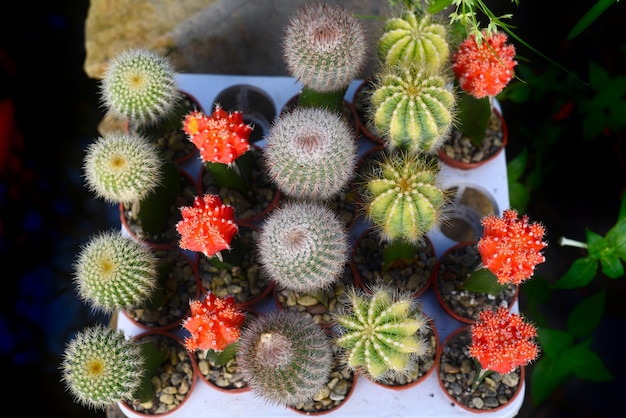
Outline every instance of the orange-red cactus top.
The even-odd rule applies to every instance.
[[[491,36],[485,36],[480,45],[476,42],[475,35],[471,35],[461,43],[457,51],[452,58],[452,68],[462,89],[477,98],[489,96],[493,97],[499,94],[512,78],[514,74],[513,70],[517,62],[513,59],[515,55],[514,45],[506,44],[507,36],[503,33],[499,32]]]
[[[208,116],[198,111],[192,112],[186,116],[183,122],[183,130],[198,149],[203,162],[217,162],[227,164],[231,164],[240,156],[250,149],[248,138],[253,129],[250,125],[244,123],[243,114],[237,110],[229,114],[217,104],[212,115]]]
[[[230,295],[221,299],[209,291],[203,301],[195,300],[190,302],[191,316],[185,319],[182,324],[184,328],[188,330],[191,335],[185,339],[185,345],[188,351],[192,352],[198,350],[208,350],[221,351],[229,345],[239,340],[240,336],[240,329],[245,320],[245,314],[237,308],[234,297]]]
[[[493,273],[501,284],[518,284],[532,276],[536,265],[545,261],[545,257],[540,251],[548,245],[543,240],[545,229],[541,224],[529,222],[529,218],[525,215],[520,218],[515,210],[508,209],[503,212],[503,218],[492,215],[484,217],[482,221],[484,232],[482,237],[477,244],[477,248],[481,256],[483,265]]]
[[[480,313],[478,321],[471,325],[472,343],[468,351],[480,364],[483,370],[491,370],[503,374],[510,373],[518,367],[527,364],[537,358],[539,348],[533,339],[537,334],[536,327],[524,321],[520,314],[510,313],[505,307],[500,307],[495,311],[488,308]]]
[[[188,250],[201,252],[209,258],[225,249],[229,249],[231,240],[238,231],[238,227],[234,220],[234,212],[232,207],[224,204],[218,195],[208,194],[202,197],[196,196],[192,207],[181,207],[182,220],[177,223],[176,228],[181,236],[179,243],[180,248]]]

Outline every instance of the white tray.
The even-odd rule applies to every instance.
[[[335,416],[349,418],[392,418],[469,417],[477,415],[452,404],[439,386],[436,369],[425,381],[414,387],[406,390],[395,390],[382,388],[362,377],[358,378],[352,397],[336,412]],[[208,114],[212,109],[214,102],[225,89],[235,86],[249,86],[241,90],[238,102],[245,107],[249,91],[262,94],[274,104],[274,115],[278,114],[284,105],[301,90],[301,85],[291,77],[188,74],[177,74],[179,88],[193,95]],[[270,405],[248,392],[233,394],[225,394],[199,381],[187,402],[167,418],[226,417],[295,417],[303,415],[288,408]],[[444,166],[440,174],[441,186],[456,185],[466,185],[475,186],[491,195],[500,216],[509,205],[505,152],[501,152],[498,157],[480,168],[469,170],[459,170]],[[431,288],[421,297],[424,311],[434,320],[441,343],[454,330],[464,325],[446,314],[437,301]],[[524,401],[525,383],[520,393],[506,408],[493,412],[481,412],[481,416],[492,418],[511,418],[517,415]],[[445,250],[456,243],[438,231],[430,231],[428,235],[434,244],[437,256],[441,256]],[[126,315],[118,315],[117,327],[125,332],[129,338],[143,331],[127,319]],[[350,101],[361,81],[355,79],[346,93],[346,99]],[[266,131],[271,121],[256,118],[252,119],[256,127]],[[199,168],[196,160],[184,167],[194,175]],[[356,224],[351,231],[353,239],[365,226]],[[140,417],[140,415],[121,409],[129,417]],[[515,312],[520,312],[517,301],[511,309]]]

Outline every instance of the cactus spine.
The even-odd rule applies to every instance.
[[[385,23],[383,30],[383,35],[379,38],[378,49],[379,57],[382,63],[388,66],[409,65],[414,62],[423,63],[435,70],[442,68],[448,61],[450,48],[447,39],[447,32],[445,26],[433,22],[432,16],[427,14],[418,17],[418,12],[404,11],[401,17],[388,19]]]
[[[71,394],[80,404],[97,409],[103,409],[107,406],[121,400],[132,400],[134,391],[139,388],[144,370],[144,360],[140,346],[126,339],[122,331],[100,325],[96,325],[87,328],[80,332],[66,345],[61,366],[62,378]]]
[[[111,203],[129,203],[142,200],[149,195],[162,180],[161,166],[162,162],[158,149],[144,137],[136,134],[111,133],[99,138],[87,147],[84,163],[84,171],[88,188],[97,196]]]
[[[108,313],[121,309],[138,306],[147,301],[153,294],[157,282],[156,258],[149,248],[124,236],[120,233],[111,231],[98,233],[83,247],[78,257],[75,268],[74,281],[81,299],[91,305],[92,309]]]
[[[448,202],[448,196],[437,184],[437,177],[439,169],[435,161],[426,159],[422,156],[401,152],[383,156],[382,160],[375,161],[375,166],[371,173],[365,173],[366,179],[363,199],[365,203],[366,217],[370,219],[380,230],[382,238],[387,241],[393,241],[399,239],[409,242],[416,243],[420,241],[425,233],[439,224],[442,218],[442,209]]]
[[[436,73],[426,67],[415,65],[405,67],[392,67],[380,76],[378,84],[371,97],[371,101],[373,112],[373,121],[376,128],[386,142],[387,147],[393,150],[405,150],[411,153],[425,152],[434,154],[443,143],[446,135],[452,127],[454,116],[455,97],[444,74]]]
[[[272,211],[265,220],[259,235],[258,246],[259,262],[269,277],[281,287],[298,292],[313,292],[330,287],[343,273],[345,266],[349,244],[347,232],[343,224],[331,209],[316,203],[303,201],[287,202],[283,207]]]
[[[118,116],[143,125],[153,125],[171,113],[181,98],[174,76],[174,70],[169,60],[157,53],[146,49],[137,48],[127,50],[117,55],[110,63],[105,71],[101,84],[101,99],[107,108],[112,110]]]
[[[346,121],[333,111],[320,108],[301,107],[280,115],[271,128],[267,138],[267,147],[264,153],[268,175],[281,191],[290,196],[300,199],[305,198],[317,200],[331,199],[347,186],[354,174],[357,160],[357,144],[352,130]]]
[[[242,330],[237,357],[239,370],[255,396],[265,399],[268,403],[289,406],[310,400],[327,382],[332,364],[332,350],[330,341],[324,330],[309,317],[297,312],[280,310],[266,313],[255,318]]]
[[[366,373],[372,380],[379,381],[408,374],[416,364],[415,360],[427,353],[429,345],[425,338],[428,328],[427,318],[422,314],[416,299],[412,298],[408,292],[402,292],[382,286],[378,286],[366,291],[352,287],[347,289],[343,296],[342,304],[343,310],[335,314],[339,334],[335,339],[335,343],[343,349],[345,365],[353,370]]]

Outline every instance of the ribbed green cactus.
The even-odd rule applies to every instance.
[[[237,360],[240,372],[254,394],[272,404],[291,406],[310,400],[327,382],[332,364],[332,350],[329,338],[325,331],[308,316],[298,312],[278,310],[265,313],[253,319],[242,331],[239,341]]]
[[[157,259],[149,248],[121,234],[121,232],[106,231],[93,236],[81,250],[76,263],[73,280],[76,286],[80,298],[95,310],[109,313],[115,310],[139,306],[149,300],[157,285],[157,272],[156,267]]]
[[[381,232],[381,237],[386,241],[402,240],[414,243],[419,242],[428,231],[434,227],[438,226],[443,217],[442,210],[449,200],[447,193],[438,186],[437,179],[439,168],[435,160],[427,159],[423,156],[401,152],[385,155],[380,160],[374,161],[372,172],[363,174],[366,178],[363,195],[365,214]]]
[[[126,339],[122,331],[101,325],[96,325],[87,328],[80,332],[67,344],[61,365],[62,379],[65,383],[69,391],[78,403],[96,409],[103,409],[107,406],[121,400],[131,400],[135,391],[139,388],[144,372],[144,360],[140,346]]]
[[[267,216],[261,228],[257,246],[261,267],[278,286],[298,292],[313,292],[330,287],[343,273],[347,261],[348,237],[344,224],[331,209],[317,203],[305,201],[287,202],[283,207],[276,209]]]
[[[151,50],[137,48],[124,51],[113,58],[106,69],[101,82],[101,99],[106,107],[114,112],[118,116],[143,125],[154,124],[168,115],[178,103],[182,97],[178,89],[171,63],[163,56]]]
[[[301,105],[327,105],[339,111],[343,98],[343,94],[351,81],[356,78],[365,65],[368,51],[366,39],[366,31],[361,21],[350,11],[336,4],[317,2],[302,7],[293,15],[285,29],[283,45],[283,53],[289,73],[303,84],[304,90],[299,101]]]
[[[281,191],[289,196],[301,199],[327,200],[332,198],[345,188],[354,175],[358,156],[357,144],[353,130],[343,118],[334,112],[326,109],[325,108],[296,108],[289,112],[281,114],[274,122],[267,136],[267,145],[264,154],[268,175]]]
[[[377,286],[366,291],[353,287],[347,288],[342,297],[342,308],[334,317],[339,335],[333,341],[343,349],[345,365],[353,370],[366,373],[372,380],[383,381],[394,377],[408,374],[415,365],[414,359],[424,355],[430,347],[424,336],[428,331],[428,320],[421,311],[416,299],[412,298],[410,293],[402,292],[383,286]]]
[[[162,180],[161,168],[163,163],[157,147],[142,136],[135,134],[111,133],[97,139],[87,147],[84,162],[84,170],[87,187],[97,196],[111,203],[117,204],[121,202],[128,203],[141,200],[148,196]]]
[[[399,149],[414,153],[424,152],[434,154],[443,144],[446,135],[451,128],[454,118],[455,95],[452,91],[445,72],[433,72],[426,67],[414,65],[406,67],[392,67],[386,72],[381,74],[371,98],[374,125],[388,147],[393,150]]]
[[[385,66],[406,65],[413,63],[422,63],[435,70],[442,68],[448,61],[450,48],[447,39],[447,31],[444,25],[433,22],[433,16],[428,14],[420,16],[414,11],[404,11],[401,17],[391,18],[386,21],[383,29],[383,33],[379,40],[378,47],[379,58]]]

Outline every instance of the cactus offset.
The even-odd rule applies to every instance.
[[[383,239],[387,241],[402,240],[409,242],[416,243],[432,228],[438,226],[442,218],[442,209],[448,202],[449,198],[446,192],[436,185],[439,169],[435,161],[426,159],[422,156],[401,152],[383,156],[382,160],[375,161],[375,166],[371,173],[365,173],[366,178],[363,198],[366,217],[371,220],[380,231]]]
[[[357,145],[353,131],[345,120],[332,111],[319,108],[297,108],[290,112],[281,114],[270,129],[267,139],[267,147],[264,153],[268,175],[281,191],[292,197],[319,200],[331,199],[346,187],[354,175],[357,159]]]
[[[96,409],[102,409],[120,400],[131,400],[135,391],[139,388],[144,372],[144,360],[140,346],[126,339],[122,331],[100,325],[95,325],[87,328],[80,332],[67,344],[61,365],[62,379],[75,400],[81,404]]]
[[[162,180],[162,161],[158,149],[144,137],[136,134],[111,133],[99,138],[87,147],[84,163],[85,178],[89,189],[97,196],[111,203],[129,203],[142,200],[149,195]]]
[[[157,260],[149,248],[124,236],[120,233],[111,231],[98,233],[82,248],[75,266],[74,281],[81,299],[91,305],[94,310],[110,313],[117,309],[139,306],[150,299],[157,285]]]
[[[413,153],[425,152],[433,154],[442,146],[446,136],[451,128],[454,118],[453,110],[455,105],[455,96],[449,86],[450,82],[444,73],[436,73],[424,66],[413,65],[406,67],[392,67],[380,76],[376,88],[371,96],[372,116],[376,128],[384,140],[388,148],[392,150],[400,149]]]
[[[433,21],[433,16],[426,14],[419,16],[417,12],[405,11],[401,17],[391,18],[386,21],[378,45],[378,51],[381,62],[388,66],[394,66],[399,64],[406,65],[415,62],[425,63],[434,70],[440,69],[448,62],[449,50],[446,27]]]
[[[397,291],[383,286],[378,286],[366,291],[352,287],[347,289],[343,296],[342,304],[343,310],[334,315],[339,334],[335,339],[335,343],[344,350],[344,362],[350,369],[366,373],[372,380],[381,381],[408,374],[416,364],[415,360],[427,353],[429,346],[425,336],[429,329],[426,316],[422,314],[416,299],[412,298],[410,293]]]
[[[297,312],[280,310],[266,313],[255,318],[242,330],[237,357],[239,370],[255,396],[262,398],[271,404],[290,406],[309,400],[327,383],[332,364],[332,350],[330,341],[324,330],[309,317]]]
[[[333,211],[326,207],[312,202],[288,202],[284,207],[276,209],[268,215],[259,234],[258,251],[260,264],[269,277],[281,287],[298,292],[313,292],[330,287],[343,273],[347,259],[348,246],[348,236],[344,226]]]
[[[101,84],[101,99],[107,108],[113,111],[119,117],[126,118],[141,125],[149,125],[154,124],[164,118],[172,112],[182,97],[178,89],[174,76],[174,70],[168,59],[153,51],[142,49],[129,49],[117,55],[110,63],[105,71]]]

